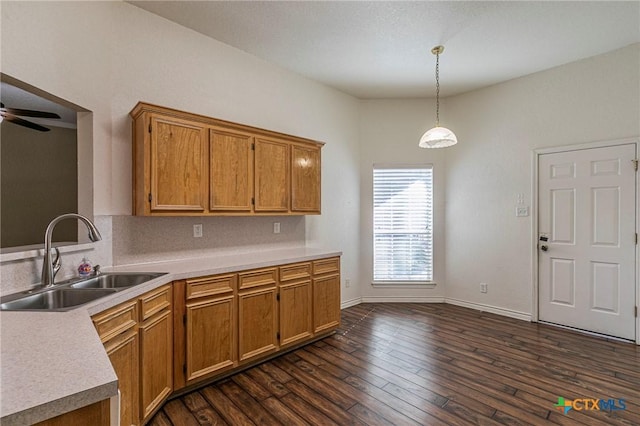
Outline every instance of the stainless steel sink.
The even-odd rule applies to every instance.
[[[104,274],[79,281],[76,279],[56,284],[53,288],[42,288],[3,297],[0,301],[0,310],[11,311],[65,311],[110,295],[122,290],[138,285],[166,274],[164,273],[104,273]]]
[[[80,289],[122,289],[138,285],[158,277],[165,274],[159,273],[105,273],[105,274],[82,281],[70,285],[71,288]]]
[[[78,290],[67,288],[59,288],[26,296],[12,301],[5,302],[0,304],[0,310],[53,310],[58,311],[67,310],[117,292],[113,289]]]

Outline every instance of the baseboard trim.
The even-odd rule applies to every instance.
[[[503,308],[490,305],[472,302],[463,301],[458,299],[450,298],[446,298],[445,303],[454,305],[473,309],[521,320],[529,322],[532,320],[531,315],[527,313]]]
[[[360,297],[356,298],[344,301],[341,302],[341,309],[345,309],[359,304],[362,303],[362,299],[363,298]]]
[[[516,319],[531,322],[532,318],[531,314],[490,305],[465,301],[453,298],[447,298],[438,296],[424,297],[394,296],[365,296],[341,302],[341,310],[362,303],[445,303],[472,309],[491,313]]]
[[[363,296],[361,299],[362,303],[444,303],[446,298],[439,296],[415,297],[416,296]]]

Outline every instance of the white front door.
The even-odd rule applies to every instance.
[[[616,146],[543,154],[538,157],[539,237],[538,245],[539,261],[539,320],[632,340],[635,340],[635,264],[636,236],[635,231],[636,203],[635,170],[633,161],[636,157],[635,143]]]

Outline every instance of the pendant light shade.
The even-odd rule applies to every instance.
[[[444,46],[436,46],[431,51],[436,57],[436,127],[433,128],[424,133],[419,142],[419,147],[424,148],[442,148],[451,146],[457,144],[457,138],[453,132],[447,128],[439,126],[439,93],[440,89],[439,80],[439,56],[444,50]]]
[[[421,138],[419,143],[419,147],[424,148],[442,148],[451,146],[457,144],[457,138],[454,133],[450,130],[444,127],[435,127],[425,132]]]

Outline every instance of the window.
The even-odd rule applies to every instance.
[[[432,281],[433,273],[432,198],[433,177],[432,166],[410,166],[406,167],[392,166],[388,167],[374,166],[373,177],[374,187],[373,191],[374,219],[374,282],[426,283]]]

